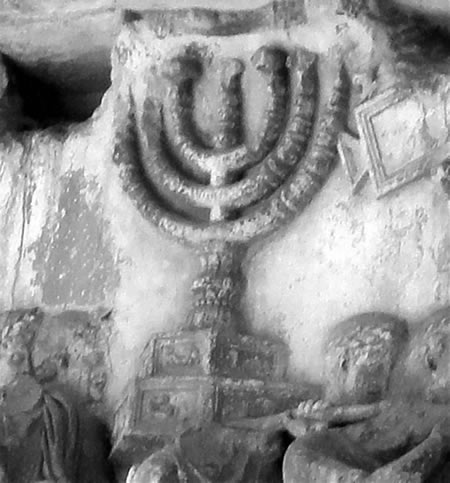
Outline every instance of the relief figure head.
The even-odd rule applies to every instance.
[[[331,403],[338,404],[362,404],[375,402],[384,399],[388,392],[391,374],[408,339],[408,331],[406,322],[394,316],[380,312],[362,313],[352,317],[336,325],[330,332],[325,341],[324,354],[325,399]]]
[[[4,387],[12,383],[19,377],[25,375],[29,375],[32,371],[30,361],[30,356],[31,346],[34,340],[36,332],[36,328],[42,318],[42,313],[36,309],[10,312],[7,317],[1,329],[0,338],[0,387]]]
[[[435,403],[450,404],[450,307],[444,307],[434,312],[423,321],[418,323],[405,362],[405,377],[414,383],[413,387],[418,396],[429,400]]]

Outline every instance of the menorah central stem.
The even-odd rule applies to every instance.
[[[243,279],[240,268],[242,259],[245,253],[245,248],[239,244],[224,242],[212,242],[198,250],[202,266],[202,271],[193,283],[192,290],[194,297],[193,305],[187,319],[187,328],[214,328],[218,330],[237,329],[239,298],[241,292]]]

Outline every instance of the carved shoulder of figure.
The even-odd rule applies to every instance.
[[[2,400],[0,406],[0,445],[7,447],[12,447],[19,444],[23,437],[27,437],[28,429],[34,420],[40,417],[41,413],[42,392],[41,387],[31,376],[24,375],[19,377],[2,391]]]

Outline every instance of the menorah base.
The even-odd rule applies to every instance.
[[[248,417],[258,417],[277,413],[296,406],[302,400],[312,397],[311,388],[295,386],[283,381],[287,360],[287,351],[283,344],[271,342],[260,338],[227,334],[210,329],[158,334],[152,339],[144,352],[144,367],[140,374],[131,382],[116,414],[113,459],[121,466],[129,466],[166,444],[173,442],[185,430],[214,422],[225,425],[227,421]]]
[[[257,417],[277,413],[296,406],[302,400],[309,398],[312,394],[305,388],[301,389],[285,382],[271,383],[249,379],[234,380],[225,378],[203,377],[156,377],[146,380],[136,380],[130,385],[127,395],[118,410],[115,423],[115,445],[113,449],[113,460],[121,466],[129,466],[141,460],[166,444],[172,443],[185,430],[213,422],[225,423],[231,420],[247,417]]]
[[[138,376],[142,378],[148,378],[152,376],[171,377],[202,376],[218,376],[236,379],[279,380],[283,378],[287,369],[289,353],[288,349],[283,343],[271,341],[261,338],[237,334],[231,330],[223,330],[212,328],[185,330],[172,333],[161,333],[154,336],[144,350],[142,358],[143,366]]]

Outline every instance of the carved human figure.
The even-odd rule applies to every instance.
[[[109,482],[110,478],[106,471],[105,459],[101,462],[102,450],[102,442],[96,437],[94,426],[86,423],[85,417],[79,412],[77,403],[61,388],[47,386],[39,383],[34,376],[29,349],[33,343],[34,332],[32,328],[36,311],[27,311],[20,319],[15,319],[13,324],[5,326],[1,334],[0,357],[0,388],[2,399],[0,403],[0,440],[2,468],[5,474],[3,481],[10,483],[32,483],[44,481],[49,482],[68,483]]]
[[[407,380],[406,389],[410,397],[423,395],[429,400],[438,404],[450,404],[450,307],[444,307],[431,314],[424,323],[418,323],[411,339],[410,347],[403,365],[400,369],[403,373],[403,377]],[[398,377],[402,377],[400,373]]]
[[[240,436],[241,456],[249,449],[245,431],[270,439],[286,430],[297,439],[290,445],[284,457],[283,476],[285,482],[393,482],[438,481],[440,466],[450,451],[449,384],[449,332],[450,308],[445,308],[433,314],[420,328],[410,342],[406,322],[383,313],[368,313],[353,317],[336,326],[329,334],[324,349],[326,382],[325,401],[305,401],[295,410],[263,418],[242,420],[228,423]],[[187,474],[183,468],[193,468],[180,447],[181,438],[174,447],[169,447],[145,460],[143,464],[130,472],[128,483],[183,481]],[[203,436],[196,441],[188,438],[189,446],[196,446],[206,435],[213,453],[218,451],[218,445],[213,443],[209,428],[204,428]],[[232,478],[222,480],[211,478],[187,479],[194,481],[248,481],[238,471]],[[214,431],[231,431],[222,427]]]
[[[349,365],[350,375],[347,382],[341,380],[334,386],[330,386],[330,397],[345,404],[354,399],[362,404],[354,406],[333,408],[326,407],[320,402],[314,405],[307,402],[295,410],[256,419],[247,419],[228,422],[226,426],[215,424],[206,425],[199,429],[188,430],[179,437],[174,444],[152,455],[140,465],[131,469],[127,482],[134,483],[180,481],[223,482],[278,481],[282,479],[281,472],[275,476],[277,463],[287,447],[283,443],[283,436],[286,431],[297,436],[324,430],[330,425],[355,422],[375,415],[381,410],[378,404],[363,404],[374,399],[354,395],[355,387],[362,393],[368,392],[379,394],[374,388],[366,389],[366,372],[358,373],[358,369],[353,370]],[[382,343],[374,351],[382,361],[373,373],[389,373],[402,337],[407,335],[406,326],[399,321],[387,320],[385,316],[383,320],[395,342],[390,345],[391,352],[383,352],[385,347]],[[329,367],[333,369],[332,361],[339,359],[339,365],[347,347],[338,348],[338,354],[329,353],[330,361]],[[308,417],[309,413],[316,413],[323,410],[321,420]],[[258,470],[252,460],[264,461],[266,465]],[[331,381],[340,376],[335,371],[329,374]],[[377,320],[376,327],[383,330]],[[385,391],[384,385],[379,391]],[[348,341],[342,340],[343,346]]]
[[[238,482],[259,483],[277,481],[281,481],[281,460],[285,447],[281,434],[276,434],[271,427],[254,429],[250,428],[233,428],[214,423],[210,423],[198,428],[192,428],[185,431],[178,437],[173,445],[169,445],[144,460],[141,464],[131,468],[126,483],[174,483],[178,482],[201,483],[229,483]]]
[[[283,473],[285,482],[329,482],[333,481],[354,482],[413,482],[436,481],[434,474],[450,451],[449,384],[450,377],[448,353],[450,309],[446,308],[432,315],[406,348],[407,332],[405,323],[383,314],[364,314],[350,319],[340,324],[330,333],[325,348],[325,368],[327,376],[326,403],[319,404],[317,410],[310,404],[309,416],[325,422],[328,428],[313,433],[300,430],[297,438],[285,453]],[[323,417],[325,405],[369,402],[385,398],[381,411],[376,415],[360,423],[341,428],[330,429],[330,424]]]

